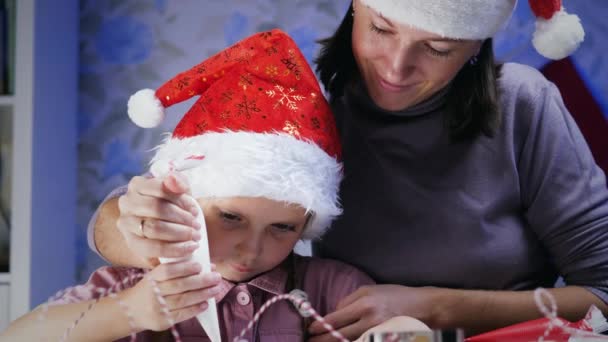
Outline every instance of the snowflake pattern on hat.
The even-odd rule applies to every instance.
[[[253,35],[218,53],[192,68],[177,75],[156,90],[144,89],[133,95],[129,101],[128,112],[132,120],[141,127],[154,127],[163,120],[165,108],[196,96],[200,96],[177,125],[170,137],[159,147],[152,161],[151,172],[160,178],[173,170],[181,170],[188,177],[194,197],[231,197],[236,196],[263,197],[300,205],[315,214],[304,234],[305,239],[318,237],[341,212],[338,199],[338,188],[342,175],[339,138],[333,115],[313,72],[295,43],[287,34],[277,29]]]

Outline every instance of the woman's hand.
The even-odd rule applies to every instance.
[[[197,242],[201,236],[199,231],[200,227],[195,220],[196,212],[195,204],[188,194],[189,188],[186,178],[177,173],[172,173],[163,179],[147,178],[136,176],[128,183],[128,191],[118,199],[118,204],[120,215],[116,224],[125,239],[127,245],[136,255],[148,259],[152,265],[158,265],[158,257],[175,258],[186,256],[192,253],[198,246]]]
[[[430,325],[437,318],[436,307],[441,293],[441,289],[430,287],[413,288],[397,285],[373,285],[362,287],[339,302],[335,312],[331,313],[324,319],[347,338],[353,340],[357,338],[367,330],[397,316],[411,316]],[[314,337],[309,340],[312,342],[334,341],[334,339],[323,327],[320,323],[314,322],[309,329],[309,333]]]
[[[126,304],[133,316],[135,325],[138,331],[143,330],[163,331],[170,328],[170,324],[154,291],[152,279],[156,282],[161,296],[166,303],[171,318],[175,324],[194,317],[208,307],[207,300],[219,294],[221,289],[221,276],[217,272],[201,273],[201,265],[192,261],[182,261],[180,262],[162,264],[157,266],[147,274],[133,287],[125,290],[119,294],[119,298]]]

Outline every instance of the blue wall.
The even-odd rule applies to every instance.
[[[77,111],[78,89],[77,81],[78,51],[78,0],[38,0],[35,9],[34,76],[33,127],[32,213],[31,276],[31,305],[35,306],[45,301],[59,289],[74,284],[76,256],[74,245],[76,241],[77,163]]]

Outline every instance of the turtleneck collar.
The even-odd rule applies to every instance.
[[[410,117],[423,115],[429,113],[434,112],[440,108],[445,104],[450,87],[450,83],[427,99],[413,106],[397,111],[389,111],[381,108],[376,105],[371,98],[365,88],[363,82],[359,81],[355,81],[350,86],[346,87],[345,94],[346,101],[356,103],[363,108],[382,115],[402,117]]]

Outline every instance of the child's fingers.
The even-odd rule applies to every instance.
[[[159,285],[168,280],[176,278],[180,278],[192,275],[198,274],[202,271],[202,267],[198,262],[192,261],[177,261],[158,265],[152,270],[147,275],[159,283]]]
[[[339,332],[345,337],[350,340],[351,340],[359,336],[370,327],[364,323],[366,322],[358,321],[352,324],[337,330]],[[308,340],[310,342],[332,342],[337,339],[327,331],[326,333],[313,337]],[[361,339],[354,342],[361,341],[366,341],[368,340]]]
[[[193,241],[177,242],[169,242],[144,238],[133,235],[130,237],[129,244],[130,248],[138,255],[148,258],[157,258],[161,257],[168,258],[180,258],[192,254],[199,246],[198,242]]]
[[[364,307],[363,307],[357,303],[352,303],[352,304],[333,312],[329,314],[324,317],[325,321],[336,329],[341,329],[347,326],[349,326],[359,321],[364,315]],[[312,335],[317,335],[326,332],[326,330],[320,322],[316,321],[309,326],[308,332]]]
[[[184,308],[172,311],[171,315],[175,323],[182,322],[194,317],[208,308],[208,302],[202,302],[204,303],[194,305]]]
[[[220,290],[219,285],[214,287],[192,291],[174,295],[165,296],[165,300],[170,310],[172,311],[181,309],[195,305],[199,305],[203,303],[219,294]]]
[[[207,272],[201,273],[178,278],[175,278],[161,282],[158,285],[161,292],[165,296],[177,294],[195,290],[203,289],[213,287],[219,285],[221,280],[220,274],[215,272]]]
[[[336,310],[338,310],[350,305],[362,297],[368,295],[369,291],[365,286],[363,286],[344,298],[339,301]]]

